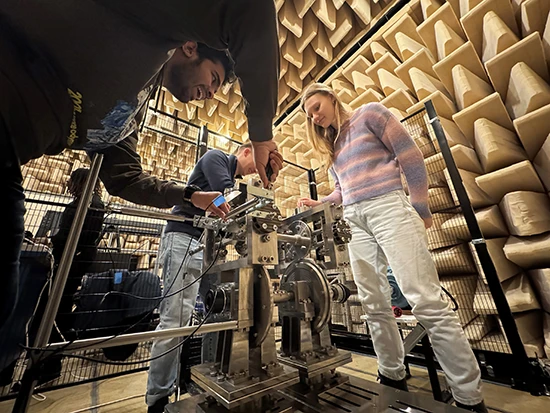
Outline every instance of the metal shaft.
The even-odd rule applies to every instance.
[[[145,210],[136,208],[122,207],[112,207],[111,210],[115,212],[130,216],[142,217],[172,221],[183,222],[193,222],[194,218],[185,217],[176,215],[170,213],[166,213],[154,211]]]
[[[254,198],[250,200],[233,209],[227,214],[226,215],[226,220],[231,218],[250,208],[255,206],[260,202],[260,198]]]
[[[166,339],[176,337],[185,337],[194,333],[201,334],[236,329],[238,325],[237,321],[229,321],[225,322],[203,324],[197,331],[197,326],[191,326],[135,333],[121,335],[110,339],[107,337],[78,340],[71,343],[65,342],[55,343],[48,346],[49,350],[59,349],[68,350],[112,347],[122,345],[132,344],[153,339]]]
[[[277,234],[278,240],[278,242],[284,242],[299,245],[308,245],[311,241],[310,237],[305,237],[297,235],[281,234]]]
[[[273,301],[275,304],[283,302],[286,302],[294,299],[294,293],[289,291],[283,291],[279,290],[273,294]]]

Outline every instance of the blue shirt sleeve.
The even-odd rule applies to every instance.
[[[234,186],[234,177],[230,176],[229,157],[222,152],[217,150],[211,150],[206,153],[201,160],[201,167],[203,174],[207,181],[212,191],[218,191],[223,193],[225,189],[230,188]]]

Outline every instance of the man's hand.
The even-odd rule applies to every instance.
[[[313,207],[317,206],[322,204],[322,202],[317,200],[315,200],[308,198],[300,198],[297,202],[297,206],[300,207],[304,206]]]
[[[222,204],[218,207],[213,202],[218,196],[223,195],[219,192],[206,192],[198,191],[192,194],[191,199],[192,204],[196,207],[211,213],[221,218],[225,218],[225,214],[229,212],[230,208],[229,204],[226,202]]]
[[[253,154],[257,171],[262,181],[265,188],[267,188],[270,182],[274,182],[283,166],[283,156],[278,152],[276,143],[272,140],[261,142],[252,142]],[[271,176],[267,177],[266,168],[269,162],[272,172]]]
[[[430,218],[423,218],[424,224],[426,229],[428,229],[432,226],[433,222],[433,220],[430,216]]]

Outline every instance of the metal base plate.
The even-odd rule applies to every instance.
[[[331,370],[349,363],[353,360],[350,352],[342,350],[338,350],[338,353],[334,356],[328,357],[314,363],[307,363],[303,361],[294,359],[294,361],[288,357],[278,357],[278,361],[282,364],[298,369],[301,377],[311,378],[327,372]]]
[[[307,386],[300,383],[277,392],[285,397],[285,402],[291,401],[293,406],[281,405],[281,410],[271,410],[276,412],[295,413],[396,413],[400,412],[415,413],[457,413],[466,412],[465,410],[439,402],[435,401],[427,396],[400,391],[380,384],[353,377],[343,376],[344,382],[333,387],[319,392],[312,390]],[[230,412],[230,410],[220,410],[220,406],[213,407],[209,410],[203,410],[204,404],[199,407],[200,403],[205,401],[206,393],[168,405],[165,410],[166,413],[215,413]]]
[[[299,382],[299,374],[297,369],[282,365],[283,371],[280,375],[256,381],[249,380],[241,384],[233,384],[229,381],[225,380],[220,382],[214,377],[210,377],[211,363],[194,366],[191,370],[191,375],[193,379],[198,385],[209,393],[223,406],[228,409],[234,408],[253,399],[257,399],[263,396]]]

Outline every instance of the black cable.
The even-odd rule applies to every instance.
[[[160,354],[154,357],[148,359],[136,361],[128,362],[117,362],[113,361],[96,359],[92,357],[90,357],[72,354],[68,354],[64,355],[65,357],[74,358],[105,364],[112,365],[126,366],[131,365],[146,363],[150,363],[150,362],[160,358],[181,347],[189,340],[193,337],[196,332],[204,325],[206,321],[211,314],[213,308],[212,306],[204,318],[197,326],[190,335],[185,338],[179,343],[171,348]],[[217,296],[217,289],[214,296],[214,301]]]
[[[446,294],[450,299],[454,305],[453,311],[457,311],[459,307],[459,306],[456,300],[450,292],[442,286],[441,287],[441,288]]]
[[[217,260],[221,249],[221,240],[220,242],[214,259],[204,271],[192,282],[180,289],[168,295],[168,294],[154,298],[159,299],[159,303],[154,307],[156,308],[164,299],[177,294],[183,291],[205,276],[208,271],[210,270]],[[76,339],[73,339],[64,346],[57,349],[49,349],[46,347],[41,348],[22,346],[25,350],[34,350],[46,352],[51,351],[52,354],[38,360],[40,362],[44,362],[48,358],[52,357],[64,351],[67,347],[73,343]],[[138,321],[121,332],[109,337],[102,341],[93,345],[94,347],[107,342],[125,333],[140,323],[154,311],[154,308],[148,312]],[[191,239],[179,269],[178,275],[188,254],[191,243]],[[146,297],[135,296],[128,293],[118,293],[120,294],[132,296],[135,298],[144,299],[149,299]],[[73,348],[70,350],[81,350],[91,347],[89,346],[84,346]],[[176,274],[168,290],[169,291],[177,278]],[[104,298],[110,293],[106,293],[99,306],[104,302]],[[99,308],[93,311],[95,312],[99,311]]]

